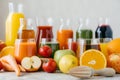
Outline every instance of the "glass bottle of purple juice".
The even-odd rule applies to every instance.
[[[104,39],[105,38],[111,38],[112,40],[113,36],[113,32],[112,29],[109,24],[108,22],[109,22],[108,18],[107,18],[103,20],[103,18],[101,18],[100,17],[98,26],[95,32],[95,38],[100,38],[100,40]]]

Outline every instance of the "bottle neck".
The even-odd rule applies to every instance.
[[[18,6],[18,11],[19,13],[23,13],[23,6],[24,5],[20,4]]]
[[[10,2],[9,5],[9,13],[13,13],[14,11],[14,7],[12,2]]]

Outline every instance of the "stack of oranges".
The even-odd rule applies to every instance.
[[[115,38],[117,39],[113,39],[110,43],[109,41],[107,48],[108,52],[108,59],[107,57],[108,63],[108,67],[111,67],[115,69],[117,73],[120,73],[120,38]]]

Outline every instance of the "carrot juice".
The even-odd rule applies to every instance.
[[[35,39],[17,39],[15,43],[15,54],[14,54],[16,59],[18,63],[22,63],[21,62],[24,57],[30,57],[36,55],[36,44],[34,40]]]
[[[68,49],[68,40],[69,38],[73,38],[73,31],[69,29],[61,29],[63,30],[58,30],[57,33],[57,39],[60,45],[60,49]]]

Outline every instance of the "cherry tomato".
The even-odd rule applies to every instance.
[[[39,48],[39,55],[46,58],[50,57],[52,55],[52,51],[51,47],[50,47],[46,45],[45,45]]]
[[[42,68],[45,72],[52,73],[56,71],[57,65],[54,59],[50,58],[51,59],[48,59],[44,62],[43,63]]]

